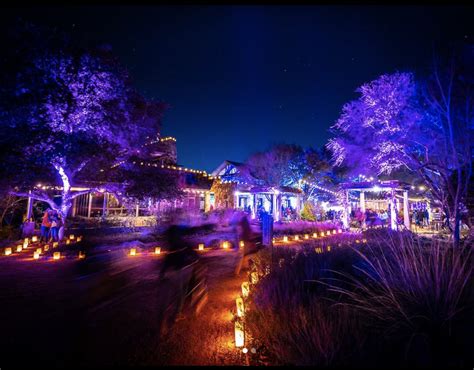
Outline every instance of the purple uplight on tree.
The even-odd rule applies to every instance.
[[[1,175],[2,188],[18,196],[28,196],[46,202],[66,219],[74,198],[85,193],[107,189],[107,183],[115,180],[121,168],[112,164],[126,161],[144,142],[146,138],[156,136],[160,128],[164,104],[146,102],[131,86],[129,76],[107,49],[103,48],[92,50],[76,50],[60,38],[42,40],[34,30],[25,34],[8,51],[2,65],[1,108],[0,122],[2,130],[1,144],[5,150],[1,158],[4,165]],[[73,192],[72,188],[77,182],[94,184],[87,190]],[[54,200],[54,193],[52,187],[61,192],[61,201],[58,205]],[[37,186],[38,183],[51,186]]]
[[[389,175],[398,170],[404,170],[419,177],[427,184],[433,197],[441,204],[449,221],[450,220],[455,242],[459,240],[459,223],[462,205],[465,200],[471,176],[473,147],[472,138],[474,117],[472,87],[473,87],[472,52],[463,59],[458,60],[457,69],[453,58],[444,70],[436,64],[432,74],[426,83],[415,83],[413,73],[396,73],[383,76],[359,88],[360,98],[347,104],[343,108],[341,116],[332,128],[336,136],[330,140],[327,146],[333,153],[333,160],[336,165],[345,164],[356,173],[365,173],[367,169],[375,171],[379,174]]]

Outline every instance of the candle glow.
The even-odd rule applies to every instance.
[[[243,282],[241,286],[242,292],[242,296],[245,298],[247,298],[249,294],[250,289],[249,282]]]
[[[245,311],[244,307],[244,303],[242,298],[241,297],[237,297],[239,298],[236,298],[236,302],[237,314],[238,317],[243,317],[244,315],[244,311]]]
[[[243,323],[239,321],[235,321],[235,346],[238,347],[243,347],[244,345],[245,338],[244,333],[244,327]]]

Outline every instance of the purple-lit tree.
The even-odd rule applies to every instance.
[[[361,94],[360,98],[345,105],[339,119],[333,127],[336,137],[332,138],[327,145],[333,154],[333,159],[336,165],[345,164],[356,173],[366,173],[374,170],[379,174],[389,175],[398,170],[403,169],[414,173],[427,183],[434,198],[441,203],[448,218],[452,220],[452,227],[455,244],[459,241],[460,204],[465,201],[472,168],[473,92],[472,68],[457,69],[452,58],[447,68],[441,68],[436,64],[432,75],[427,83],[417,84],[412,73],[397,73],[382,76],[375,80],[360,87],[357,91]],[[472,51],[468,62],[464,59],[464,66],[472,65]]]
[[[46,202],[66,219],[74,198],[87,192],[107,189],[107,184],[116,180],[121,167],[113,164],[126,162],[130,156],[136,154],[146,138],[156,136],[159,131],[163,104],[146,102],[131,86],[128,74],[120,66],[107,48],[91,50],[77,50],[61,37],[53,37],[43,40],[39,35],[47,35],[33,27],[21,33],[17,39],[11,38],[12,47],[8,49],[2,63],[0,94],[0,120],[1,132],[0,145],[3,149],[0,159],[4,165],[0,172],[0,186],[16,196],[27,196]],[[90,185],[91,190],[71,191],[77,181]],[[115,183],[112,188],[123,193],[127,191],[126,186]],[[60,191],[60,202],[55,202],[54,196]]]

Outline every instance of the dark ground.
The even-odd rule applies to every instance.
[[[124,251],[103,252],[115,257],[101,266],[102,273],[79,279],[80,263],[79,259],[43,260],[36,261],[31,258],[32,250],[0,259],[0,367],[4,369],[29,365],[55,367],[79,366],[83,367],[94,366],[225,365],[241,365],[245,362],[241,352],[235,348],[231,313],[242,282],[245,278],[245,271],[238,278],[233,275],[238,256],[237,251],[211,250],[202,253],[203,261],[208,266],[209,300],[199,315],[179,321],[168,336],[160,336],[160,315],[166,286],[158,281],[158,269],[163,257],[144,253],[134,257],[127,256]]]

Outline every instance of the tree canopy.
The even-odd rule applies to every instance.
[[[107,46],[85,49],[75,48],[66,36],[29,25],[25,25],[9,35],[4,57],[1,62],[0,93],[0,124],[2,132],[0,143],[4,149],[0,158],[5,165],[0,172],[3,189],[12,189],[21,194],[31,191],[34,198],[46,201],[54,208],[58,207],[64,217],[71,204],[71,200],[80,193],[71,194],[71,187],[78,182],[94,181],[103,185],[121,178],[119,172],[130,157],[139,154],[140,149],[148,138],[157,136],[161,127],[161,118],[166,107],[163,103],[146,101],[134,88],[128,72],[123,68]],[[62,206],[54,204],[48,189],[38,183],[62,187]],[[134,184],[125,181],[123,185]],[[126,186],[121,190],[127,192]]]

